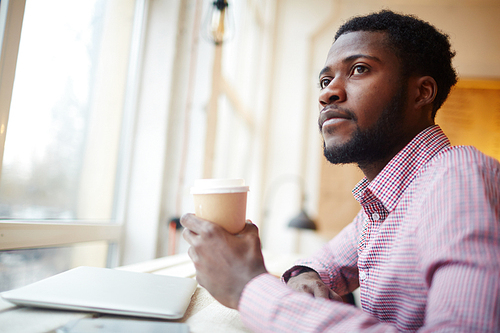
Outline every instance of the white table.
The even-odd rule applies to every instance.
[[[45,333],[50,332],[72,320],[88,317],[92,317],[95,313],[52,310],[35,308],[19,307],[7,302],[0,298],[0,333]],[[216,332],[220,333],[231,332],[249,332],[241,322],[238,311],[224,307],[219,303],[203,288],[198,286],[194,294],[185,315],[182,319],[172,321],[187,323],[191,333],[197,333]],[[149,273],[185,277],[195,277],[195,268],[187,254],[181,254],[117,268],[124,270]],[[298,257],[291,255],[276,255],[264,253],[266,266],[270,273],[279,276],[288,268],[289,268]],[[131,320],[142,320],[137,318],[127,318]],[[107,315],[101,317],[112,317]]]

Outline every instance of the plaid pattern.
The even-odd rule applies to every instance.
[[[281,281],[267,274],[260,275],[247,284],[241,298],[239,308],[244,323],[255,332],[394,332],[401,331],[438,332],[500,332],[500,164],[472,147],[458,146],[453,148],[438,125],[425,129],[393,158],[371,183],[364,179],[353,189],[353,194],[362,207],[354,221],[312,258],[300,262],[282,276],[285,282],[298,266],[307,266],[317,271],[324,282],[341,295],[360,287],[361,309],[337,302],[314,298],[307,294],[294,292]]]

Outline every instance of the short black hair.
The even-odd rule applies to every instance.
[[[401,63],[404,77],[409,77],[413,75],[427,75],[433,77],[438,87],[436,97],[433,104],[432,117],[434,118],[436,113],[448,96],[451,89],[457,82],[457,74],[452,65],[452,59],[456,54],[451,49],[448,35],[439,31],[433,26],[427,22],[423,21],[412,15],[399,14],[389,10],[383,10],[377,13],[352,18],[340,27],[335,36],[335,41],[343,34],[359,31],[382,32],[387,33],[389,45],[395,52]]]

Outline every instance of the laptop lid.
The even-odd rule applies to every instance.
[[[177,319],[183,316],[189,304],[197,285],[195,279],[109,269],[81,266],[20,288],[1,293],[2,298],[15,304],[19,305],[81,311],[166,319]]]

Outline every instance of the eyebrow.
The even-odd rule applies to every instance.
[[[347,57],[342,60],[342,63],[348,63],[360,58],[364,58],[368,59],[381,63],[382,61],[378,58],[377,57],[364,54],[354,54]],[[326,66],[320,71],[319,76],[320,77],[325,73],[331,70],[331,68],[330,66]]]

